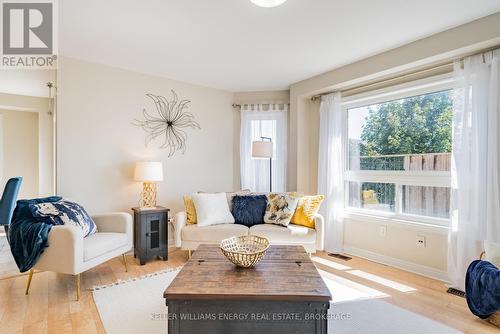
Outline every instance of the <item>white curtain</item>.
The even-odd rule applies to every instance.
[[[459,61],[454,64],[454,77],[456,85],[454,89],[453,146],[451,174],[452,178],[451,203],[452,221],[449,233],[448,266],[448,273],[453,286],[464,291],[466,270],[471,261],[478,259],[483,247],[484,240],[500,243],[500,215],[498,145],[499,138],[498,131],[499,111],[499,63],[500,54],[498,50],[481,55],[465,58],[462,69]]]
[[[325,200],[321,206],[320,213],[324,216],[326,225],[325,232],[325,250],[338,253],[343,253],[343,242],[344,224],[343,220],[344,202],[344,179],[343,175],[344,171],[345,151],[345,125],[346,117],[341,106],[341,93],[334,93],[322,97],[320,109],[320,123],[319,154],[318,177],[318,193],[325,195]]]
[[[251,105],[243,105],[241,109],[240,155],[241,183],[242,189],[248,189],[258,192],[269,192],[269,159],[252,158],[251,153],[252,142],[261,140],[261,137],[267,137],[271,138],[274,145],[274,152],[272,162],[272,190],[278,192],[286,191],[286,187],[287,143],[288,105],[284,104],[267,104],[263,105],[257,104]]]

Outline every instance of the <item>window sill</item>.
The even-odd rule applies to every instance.
[[[404,227],[420,231],[427,231],[439,234],[448,234],[448,230],[449,220],[443,219],[437,219],[421,217],[417,219],[411,219],[411,216],[400,216],[393,214],[374,211],[364,210],[346,209],[344,213],[344,218],[347,220],[362,221],[378,224],[391,225],[400,227]]]

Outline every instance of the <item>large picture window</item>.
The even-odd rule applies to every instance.
[[[344,104],[347,115],[347,162],[345,175],[346,185],[346,206],[348,211],[360,211],[377,215],[389,215],[402,217],[407,220],[428,221],[439,224],[446,225],[450,216],[450,176],[452,137],[452,91],[447,80],[442,79],[424,87],[415,85],[414,90],[408,83],[402,91],[387,89],[377,96],[366,95],[357,101],[352,99]]]

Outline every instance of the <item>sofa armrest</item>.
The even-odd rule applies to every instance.
[[[39,260],[34,267],[35,269],[53,271],[61,273],[74,275],[80,273],[81,264],[83,263],[83,233],[82,229],[76,226],[64,225],[58,225],[52,227],[48,237],[48,246],[44,251]]]
[[[91,217],[95,223],[97,227],[98,232],[107,232],[124,233],[132,235],[132,227],[133,229],[132,217],[129,213],[121,212],[113,212],[111,213],[104,213],[93,215]]]
[[[175,247],[179,247],[178,248],[182,246],[181,233],[182,229],[186,224],[186,211],[182,211],[177,213],[175,217],[174,228],[174,233]]]
[[[319,214],[316,214],[314,220],[315,220],[316,240],[316,249],[319,250],[323,250],[324,248],[324,238],[325,224],[323,216]]]

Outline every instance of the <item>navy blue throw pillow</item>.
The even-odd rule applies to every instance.
[[[267,203],[267,197],[264,195],[257,195],[253,196],[247,195],[249,196],[234,196],[232,200],[233,207],[232,208],[232,214],[235,220],[235,224],[241,224],[250,227],[258,224],[262,224],[265,222],[263,220],[266,209]]]

